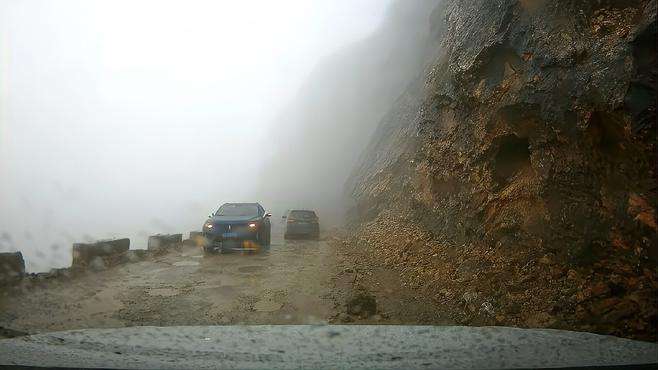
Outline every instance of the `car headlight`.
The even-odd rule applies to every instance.
[[[257,224],[255,223],[249,223],[248,226],[253,229],[257,227]]]
[[[213,227],[212,223],[207,222],[207,223],[204,224],[204,228],[210,229],[214,228]]]

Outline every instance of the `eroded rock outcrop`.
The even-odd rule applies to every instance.
[[[454,307],[456,320],[463,322],[577,329],[656,340],[657,249],[656,226],[656,1],[637,0],[617,1],[447,1],[432,15],[433,27],[442,47],[426,72],[399,99],[380,126],[351,179],[348,190],[357,203],[350,215],[361,224],[356,233],[360,242],[373,247],[373,254],[400,270],[409,283],[434,295],[437,302]]]

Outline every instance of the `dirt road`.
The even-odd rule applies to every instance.
[[[144,261],[123,265],[101,272],[88,274],[69,280],[53,280],[27,289],[21,294],[6,295],[0,298],[0,326],[30,333],[96,327],[114,327],[140,325],[188,325],[255,324],[304,324],[325,322],[336,315],[335,303],[329,295],[335,255],[326,241],[283,241],[279,234],[274,236],[270,250],[255,254],[228,254],[204,256],[199,246],[187,246],[163,256]]]
[[[404,286],[397,272],[369,258],[369,250],[344,243],[341,238],[333,237],[318,241],[284,241],[280,232],[274,231],[270,249],[256,254],[226,254],[205,256],[199,246],[184,246],[164,255],[113,267],[101,272],[91,272],[68,279],[58,278],[23,285],[21,290],[0,290],[0,337],[64,330],[149,325],[156,326],[189,325],[350,323],[356,324],[452,324],[441,308],[420,293]],[[364,295],[372,300],[371,312],[355,312],[353,302],[362,300]]]

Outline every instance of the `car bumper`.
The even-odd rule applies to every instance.
[[[204,249],[209,252],[216,252],[220,253],[225,252],[256,252],[262,250],[263,246],[254,241],[248,240],[226,240],[205,245]]]
[[[301,223],[297,223],[293,224],[288,224],[286,227],[286,235],[319,235],[319,224],[305,223],[307,224]]]
[[[262,249],[262,245],[258,242],[258,237],[256,232],[251,232],[237,233],[237,235],[230,237],[225,237],[221,234],[207,233],[204,233],[203,247],[207,251],[219,252],[242,251],[257,251]]]

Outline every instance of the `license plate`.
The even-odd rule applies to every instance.
[[[223,233],[223,238],[237,238],[237,232],[226,232],[228,233]]]

